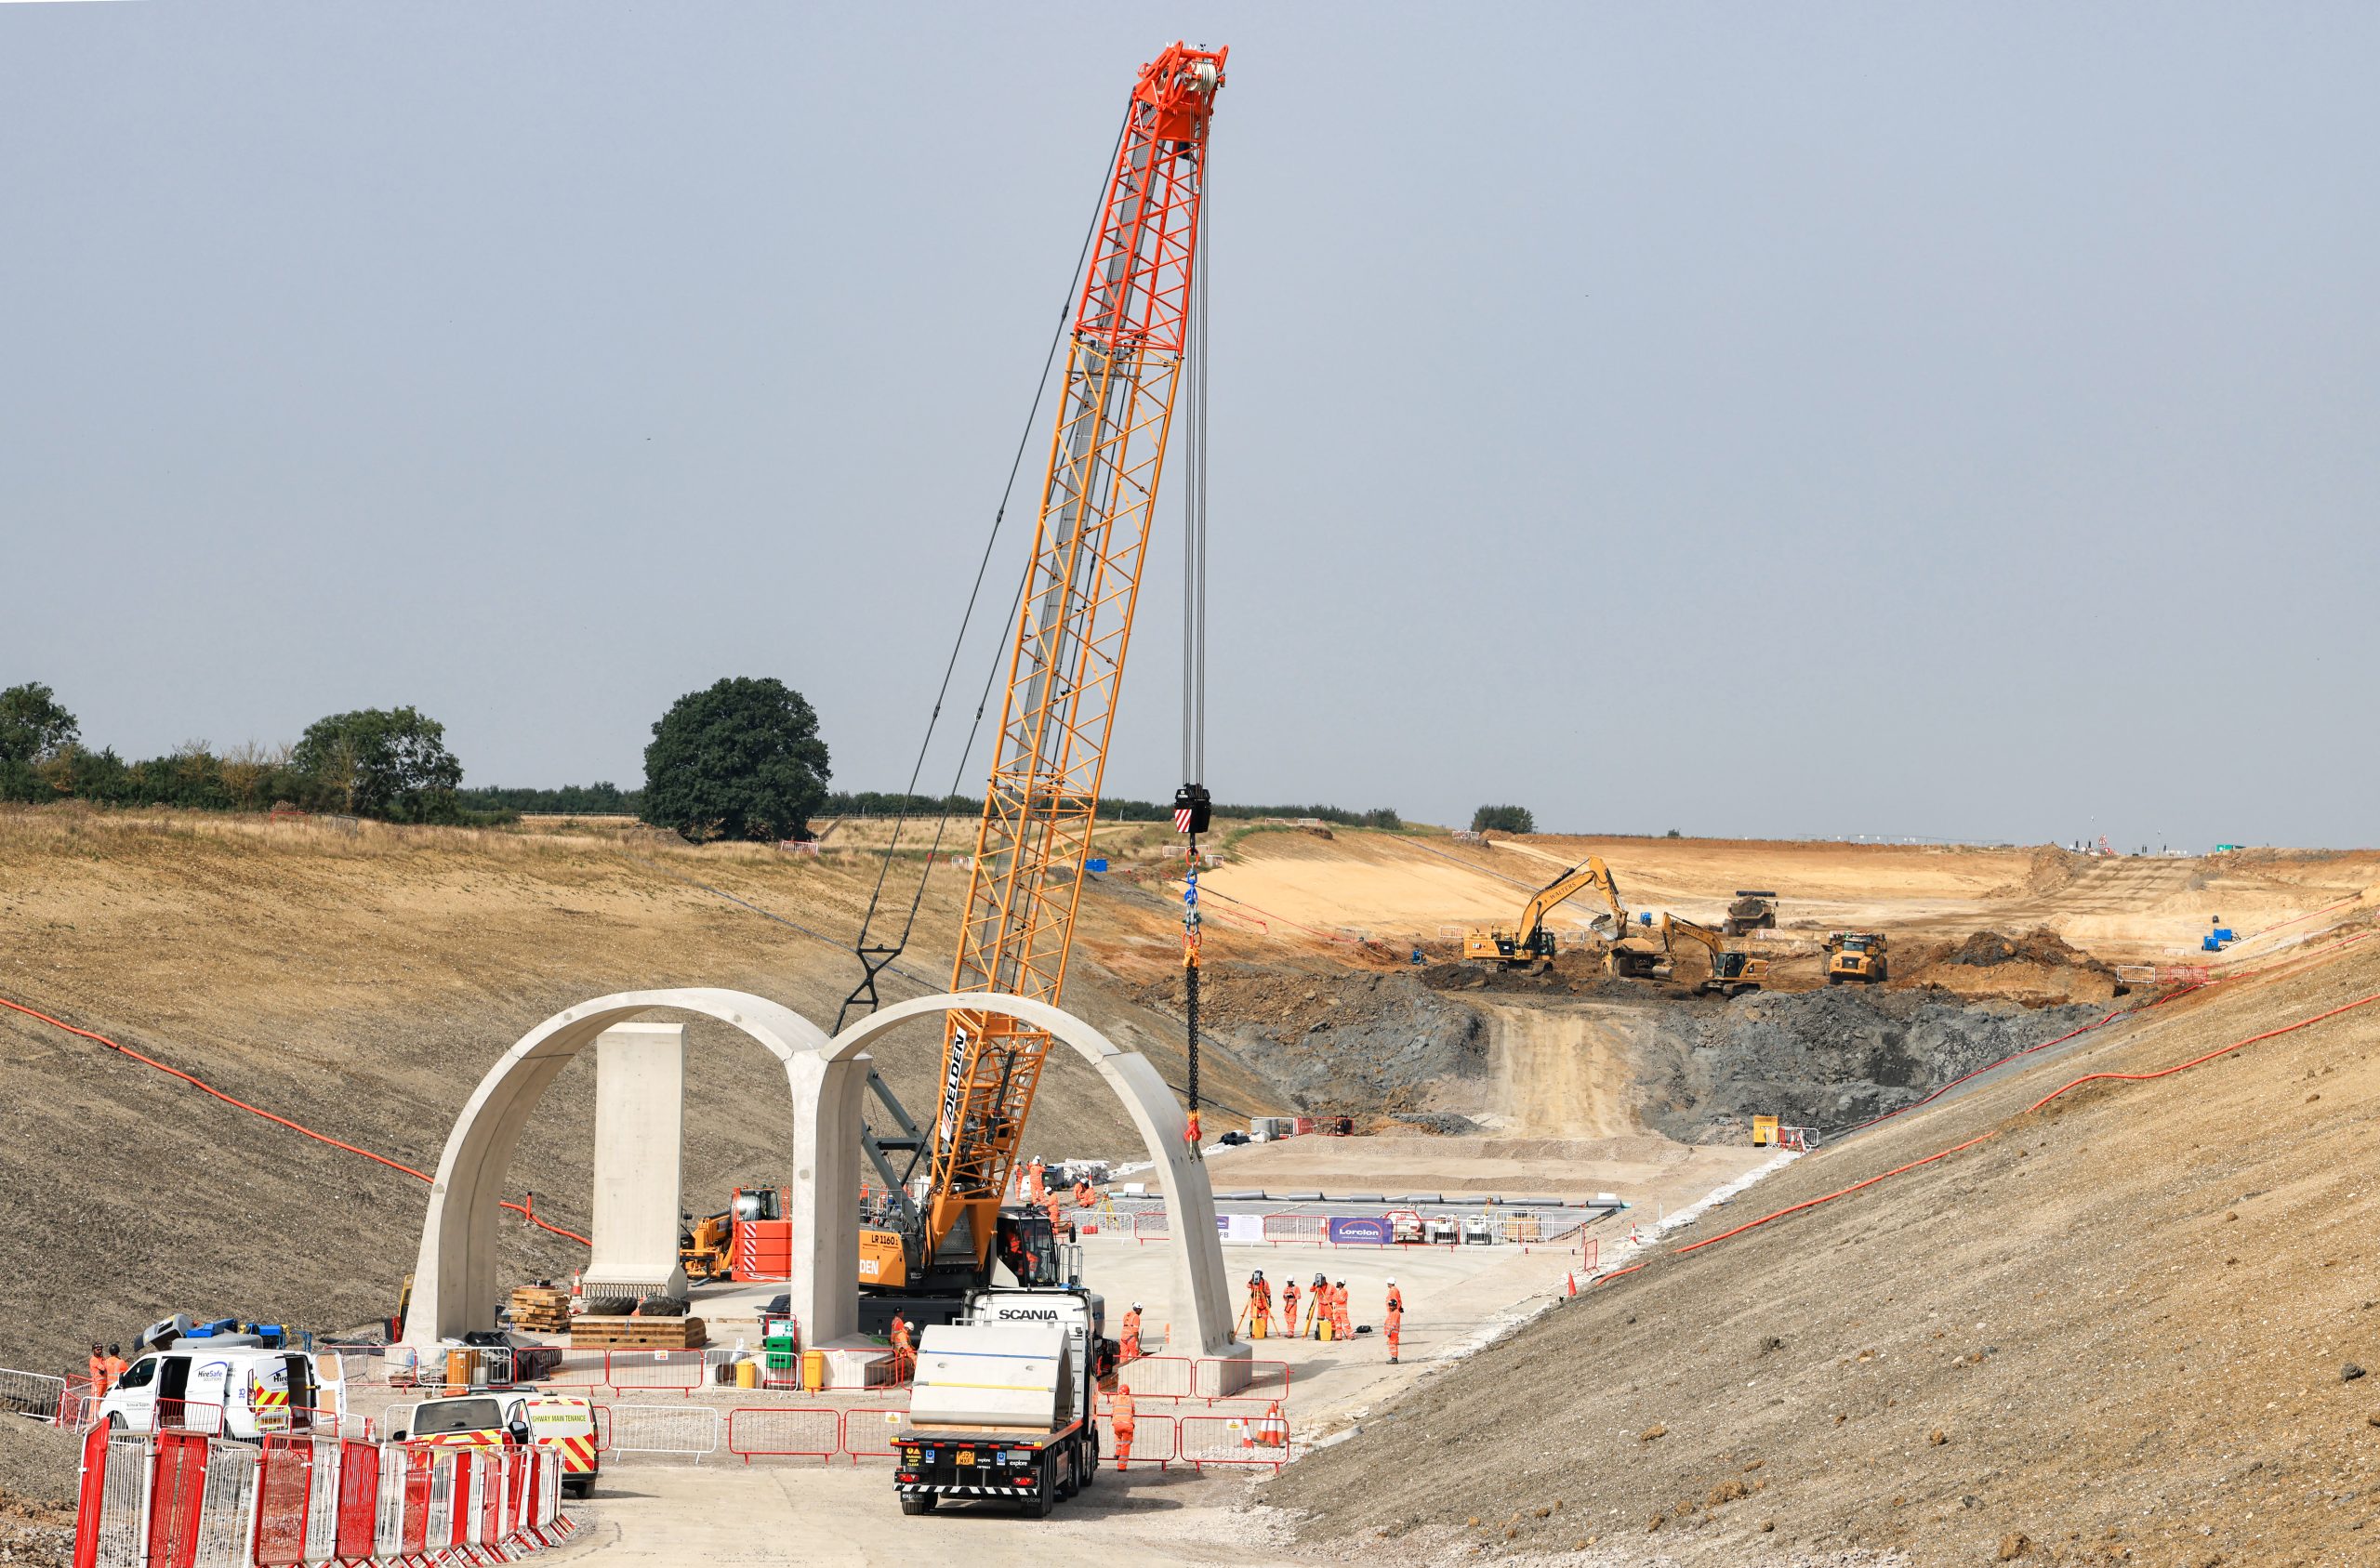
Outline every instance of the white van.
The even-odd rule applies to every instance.
[[[265,1435],[296,1431],[337,1431],[346,1405],[338,1356],[248,1346],[208,1348],[205,1340],[184,1340],[166,1350],[149,1352],[132,1364],[101,1401],[95,1418],[111,1428],[137,1431],[184,1430],[253,1441]]]

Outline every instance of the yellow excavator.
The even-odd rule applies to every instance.
[[[1490,964],[1502,968],[1528,968],[1540,972],[1551,966],[1555,951],[1554,937],[1542,924],[1547,912],[1574,895],[1591,889],[1600,891],[1608,907],[1608,914],[1596,916],[1591,924],[1617,952],[1627,927],[1628,914],[1608,868],[1599,857],[1590,856],[1536,891],[1524,906],[1514,929],[1473,930],[1465,936],[1462,955],[1465,961]]]
[[[1664,955],[1671,952],[1673,937],[1682,935],[1705,946],[1710,955],[1710,972],[1699,986],[1699,991],[1733,996],[1746,991],[1762,989],[1767,982],[1769,959],[1727,947],[1721,932],[1665,912],[1659,921]]]

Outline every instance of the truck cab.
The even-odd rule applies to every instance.
[[[1043,1517],[1096,1479],[1099,1451],[1095,1409],[1099,1378],[1114,1363],[1116,1343],[1104,1337],[1104,1298],[1079,1286],[986,1289],[970,1293],[963,1319],[926,1327],[920,1338],[911,1404],[911,1430],[900,1439],[895,1481],[904,1514],[932,1512],[945,1497],[1014,1499],[1030,1517]]]
[[[1886,939],[1882,933],[1847,931],[1830,932],[1826,945],[1827,960],[1826,982],[1830,986],[1847,982],[1876,983],[1887,979]]]
[[[250,1442],[273,1434],[338,1429],[345,1391],[337,1356],[266,1348],[254,1343],[224,1344],[202,1337],[178,1340],[168,1348],[143,1354],[131,1364],[101,1401],[95,1418],[112,1429],[136,1431],[194,1430]]]

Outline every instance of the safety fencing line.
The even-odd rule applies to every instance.
[[[2212,977],[2209,984],[2276,972],[2285,966],[2325,955],[2360,943],[2380,935],[2380,930],[2367,930],[2330,943],[2325,946],[2300,951],[2281,950],[2243,961],[2248,967],[2234,967]]]
[[[2374,993],[2327,1010],[2248,1037],[2160,1071],[2139,1074],[2096,1073],[2074,1079],[2028,1106],[2027,1114],[2039,1111],[2075,1088],[2097,1081],[2147,1082],[2170,1076],[2222,1058],[2257,1043],[2298,1031],[2335,1017],[2380,1002],[2380,993]],[[1928,1165],[1996,1138],[2003,1128],[1993,1128],[1977,1137],[1829,1193],[1788,1206],[1678,1249],[1670,1256],[1680,1257],[1866,1189],[1888,1179]],[[1594,1283],[1599,1285],[1646,1268],[1643,1262],[1600,1276]]]
[[[562,1456],[543,1447],[466,1450],[271,1435],[255,1446],[189,1432],[134,1436],[99,1429],[84,1441],[73,1561],[76,1568],[287,1568],[331,1561],[351,1568],[377,1563],[496,1562],[561,1544],[575,1528],[561,1507]]]
[[[16,1001],[0,996],[1,1006],[104,1047],[185,1083],[219,1100],[322,1143],[361,1156],[430,1185],[435,1180],[430,1175],[385,1156],[330,1137],[225,1093],[195,1076],[96,1033],[76,1027]],[[501,1207],[522,1214],[529,1224],[590,1247],[590,1239],[549,1223],[535,1216],[532,1203],[503,1202]]]

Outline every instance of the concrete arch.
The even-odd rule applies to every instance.
[[[855,1333],[861,1115],[870,1043],[904,1023],[957,1010],[981,1010],[1011,1017],[1046,1031],[1095,1069],[1131,1118],[1159,1172],[1170,1210],[1169,1240],[1198,1356],[1247,1356],[1249,1350],[1232,1340],[1234,1324],[1210,1185],[1203,1161],[1186,1140],[1186,1116],[1156,1069],[1139,1053],[1122,1051],[1091,1025],[1055,1006],[1008,994],[969,993],[921,997],[882,1008],[792,1064],[796,1108],[793,1215],[816,1217],[805,1235],[797,1218],[791,1280],[792,1307],[813,1343],[828,1344]]]
[[[816,1025],[778,1003],[734,990],[697,988],[622,993],[597,998],[556,1014],[524,1034],[485,1074],[450,1132],[433,1183],[418,1254],[405,1337],[417,1346],[492,1324],[498,1290],[495,1256],[502,1183],[528,1118],[561,1070],[607,1029],[657,1009],[688,1012],[726,1021],[754,1038],[786,1067],[799,1127],[803,1085],[813,1082],[831,1042]],[[856,1099],[851,1127],[857,1128]]]

